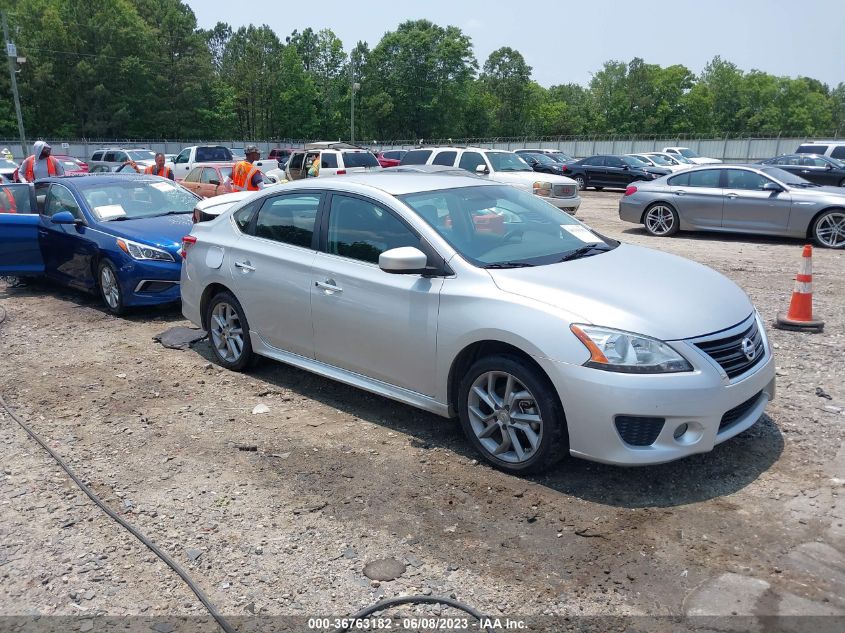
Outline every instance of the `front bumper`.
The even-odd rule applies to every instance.
[[[172,303],[180,300],[180,281],[181,261],[171,262],[139,261],[126,257],[120,263],[118,269],[124,304],[128,306],[145,306]]]
[[[685,341],[671,343],[693,364],[694,372],[645,375],[615,373],[537,358],[558,391],[565,413],[572,455],[603,463],[623,465],[644,465],[661,463],[712,450],[714,446],[746,430],[760,419],[766,406],[775,397],[775,367],[768,341],[764,343],[766,357],[746,374],[730,381],[705,354]],[[623,440],[616,423],[618,416],[650,417],[664,420],[653,442],[645,446],[632,445]],[[687,425],[687,431],[677,439],[673,435],[683,425]]]
[[[581,197],[576,195],[576,196],[567,198],[549,197],[542,197],[546,200],[558,208],[563,210],[573,215],[576,213],[581,203]]]

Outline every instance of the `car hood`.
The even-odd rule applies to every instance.
[[[648,166],[639,169],[658,176],[668,175],[672,173],[672,170],[668,169],[669,168],[661,167]]]
[[[549,182],[553,184],[564,184],[573,185],[574,181],[567,177],[554,174],[534,172],[535,171],[509,172],[497,171],[490,175],[490,179],[495,181],[513,185],[531,191],[533,188],[533,183],[538,181]]]
[[[136,219],[121,221],[112,221],[101,223],[107,232],[116,236],[165,249],[172,253],[178,250],[181,246],[182,237],[190,233],[192,225],[192,216],[190,212],[184,214]]]
[[[790,187],[789,190],[791,194],[801,198],[814,199],[819,197],[826,198],[834,197],[838,199],[836,203],[841,204],[845,201],[845,189],[833,186],[823,186],[819,187],[810,187],[806,188],[800,187]]]
[[[572,261],[549,265],[516,269],[488,270],[494,282],[501,290],[548,304],[569,312],[574,319],[597,325],[615,328],[666,340],[675,340],[696,337],[728,328],[747,318],[755,310],[746,294],[735,283],[712,269],[687,259],[653,250],[631,245],[622,244],[612,251]]]

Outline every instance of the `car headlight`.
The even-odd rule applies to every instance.
[[[533,193],[537,195],[544,196],[548,197],[551,196],[552,185],[550,182],[540,181],[535,181],[533,184]]]
[[[176,261],[171,254],[163,250],[147,245],[120,238],[117,241],[117,246],[135,260]]]
[[[671,373],[692,371],[693,368],[685,358],[664,342],[648,337],[614,329],[589,325],[573,325],[569,328],[589,351],[592,357],[583,365],[593,368],[624,373]]]

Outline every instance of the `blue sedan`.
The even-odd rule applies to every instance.
[[[0,213],[0,275],[19,276],[45,276],[63,285],[100,295],[109,311],[120,315],[127,307],[152,305],[180,301],[181,239],[191,231],[191,214],[199,198],[179,185],[159,176],[129,175],[95,175],[43,179],[32,185],[15,185],[29,190],[15,192],[20,203],[16,213]],[[34,200],[34,205],[26,204],[28,198]]]

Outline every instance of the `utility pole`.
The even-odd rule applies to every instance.
[[[355,82],[355,63],[354,50],[350,57],[350,68],[351,90],[351,130],[350,137],[351,135],[350,143],[354,145],[355,141],[355,94],[360,88],[360,84]]]
[[[15,59],[17,58],[17,53],[15,45],[10,41],[9,36],[6,12],[2,11],[2,24],[4,40],[6,44],[6,53],[8,60],[11,84],[16,112],[18,128],[20,137],[22,158],[27,157],[27,151],[24,128],[16,79]]]

